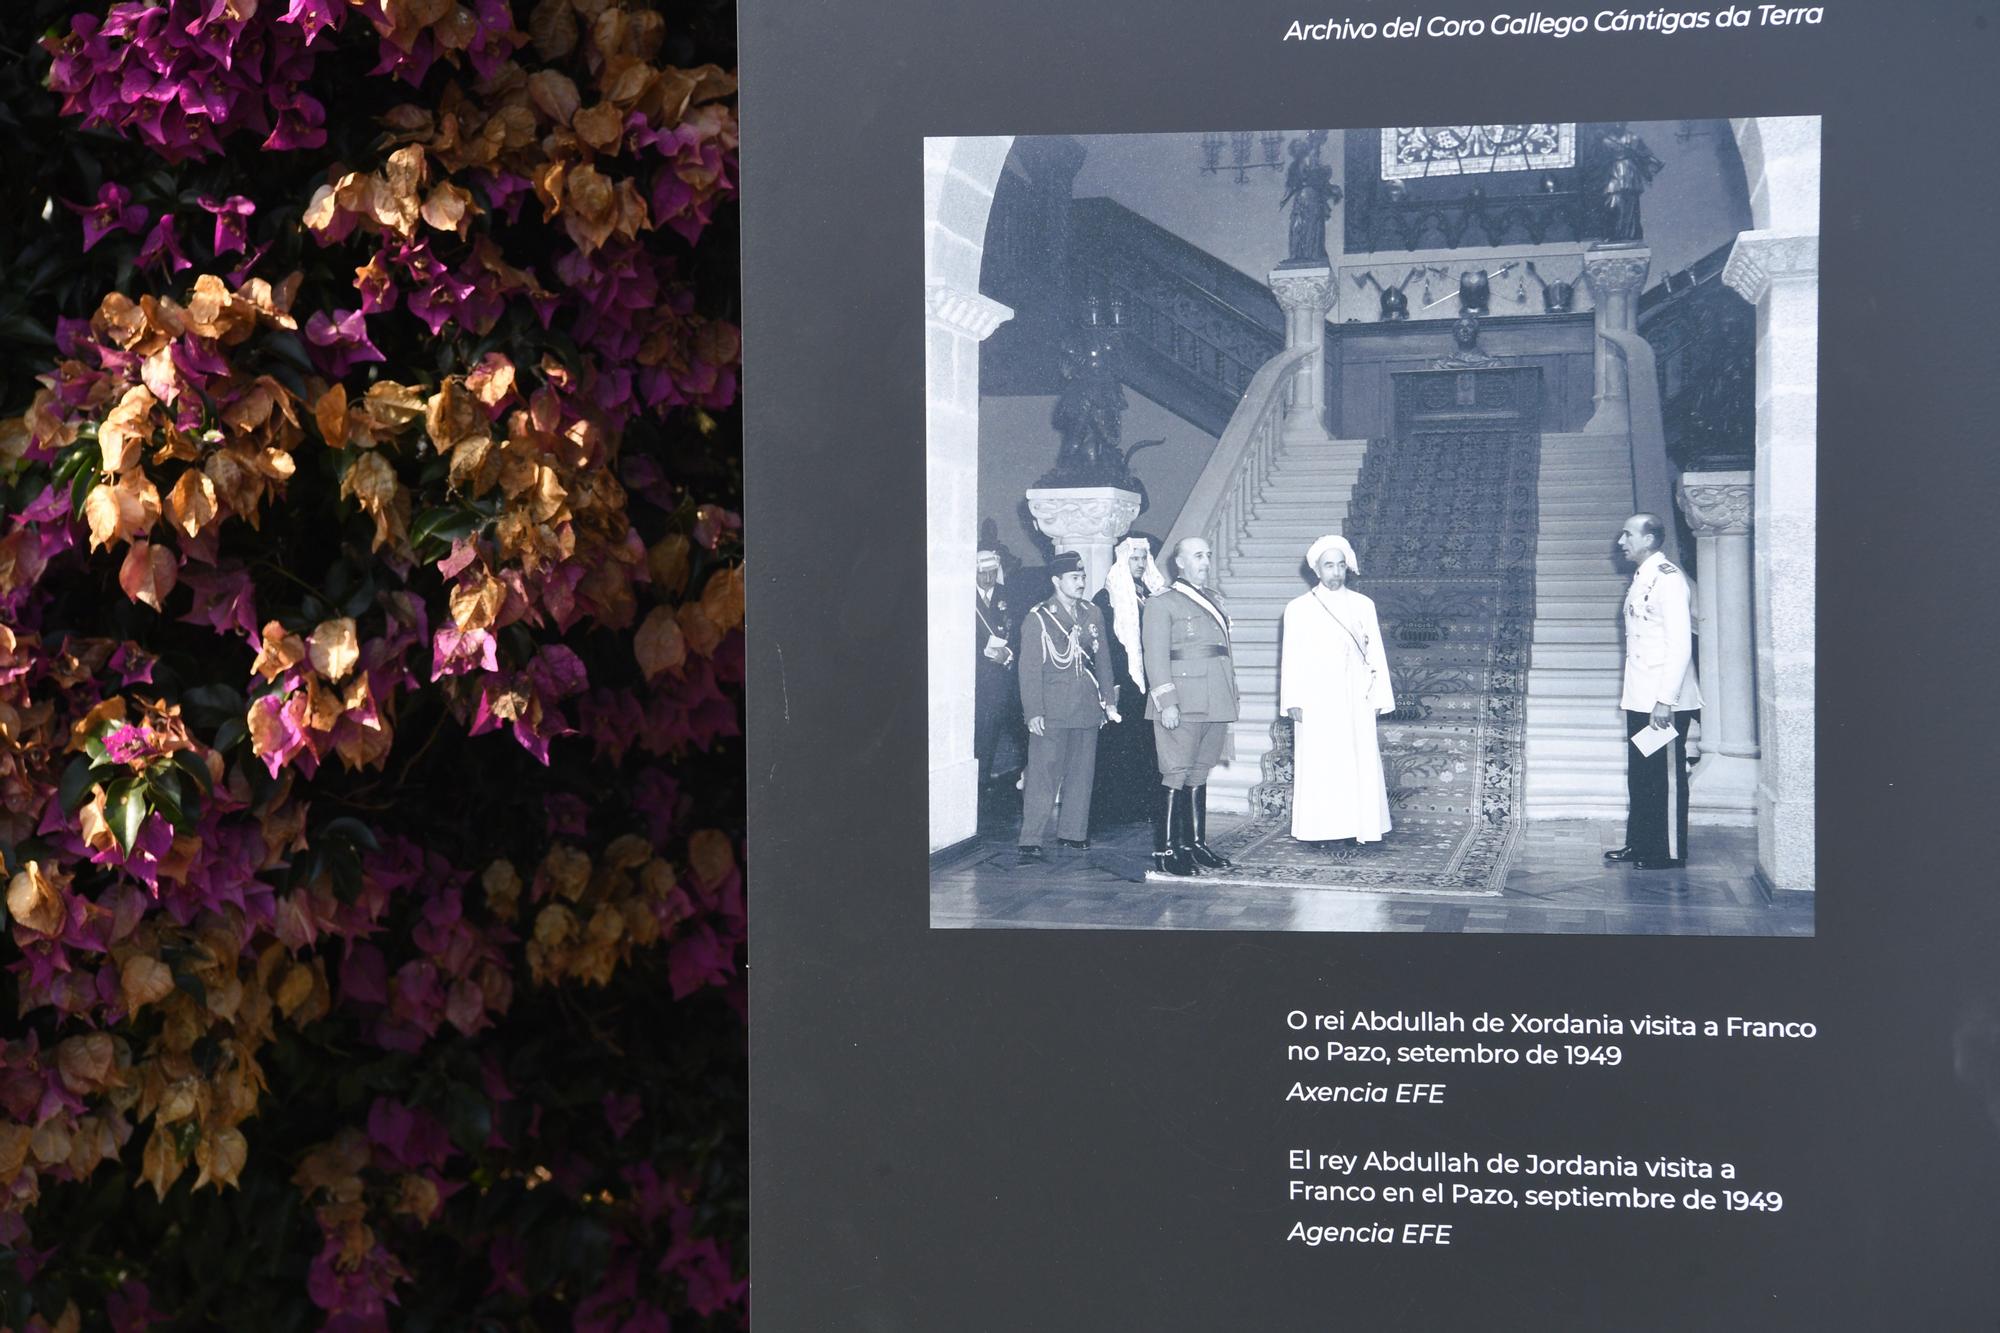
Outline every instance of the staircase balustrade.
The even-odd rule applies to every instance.
[[[1258,496],[1270,474],[1280,446],[1286,415],[1293,401],[1295,384],[1313,357],[1323,354],[1316,345],[1282,351],[1258,368],[1167,537],[1164,549],[1169,554],[1183,537],[1207,538],[1219,566],[1225,566],[1238,547]]]
[[[1642,335],[1602,329],[1597,332],[1624,364],[1630,427],[1630,451],[1632,460],[1634,512],[1647,512],[1660,516],[1665,526],[1664,549],[1670,561],[1681,562],[1673,495],[1674,480],[1667,452],[1664,422],[1654,350]]]
[[[1072,204],[1071,255],[1071,302],[1078,308],[1093,297],[1106,311],[1115,306],[1127,331],[1121,375],[1136,389],[1212,433],[1220,433],[1259,366],[1284,346],[1284,317],[1267,286],[1109,199],[1087,198]]]

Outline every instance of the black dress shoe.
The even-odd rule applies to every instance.
[[[1057,838],[1058,846],[1078,850],[1088,850],[1091,844],[1088,839],[1078,839]]]
[[[1632,848],[1628,846],[1603,852],[1603,860],[1609,863],[1626,863],[1637,862],[1639,858],[1638,853]]]
[[[1027,865],[1046,862],[1043,850],[1040,846],[1024,845],[1017,848],[1017,865]]]
[[[1656,860],[1635,858],[1630,862],[1634,868],[1645,870],[1682,869],[1685,865],[1684,859],[1662,859]]]

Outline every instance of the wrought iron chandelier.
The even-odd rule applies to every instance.
[[[1211,132],[1204,132],[1201,141],[1202,161],[1201,170],[1204,175],[1233,170],[1236,185],[1247,184],[1251,170],[1278,169],[1284,165],[1281,157],[1284,141],[1283,132]],[[1223,161],[1227,149],[1228,161]]]

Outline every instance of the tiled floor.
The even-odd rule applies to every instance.
[[[1689,836],[1692,853],[1686,870],[1649,872],[1605,866],[1601,852],[1622,843],[1622,824],[1566,820],[1528,825],[1501,897],[1416,896],[1329,889],[1267,888],[1144,880],[1151,833],[1139,824],[1096,835],[1088,852],[1051,848],[1047,865],[1015,866],[1014,828],[1003,809],[991,812],[979,842],[933,860],[930,922],[934,927],[1373,931],[1768,936],[1811,936],[1815,930],[1811,894],[1786,894],[1774,903],[1753,883],[1754,830],[1697,827]],[[1673,885],[1687,889],[1678,895],[1661,891]],[[1225,818],[1218,814],[1211,821],[1220,832]]]

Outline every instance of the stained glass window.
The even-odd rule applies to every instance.
[[[1575,123],[1542,123],[1404,127],[1391,127],[1382,132],[1381,176],[1386,180],[1574,167],[1576,146]]]

